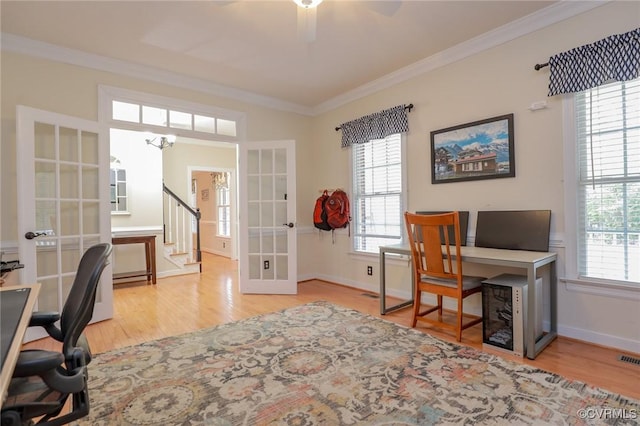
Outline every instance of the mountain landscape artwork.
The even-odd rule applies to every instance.
[[[513,122],[513,113],[431,132],[432,183],[439,183],[485,179],[490,179],[515,176]]]

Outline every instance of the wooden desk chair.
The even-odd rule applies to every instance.
[[[476,318],[463,324],[463,299],[475,293],[480,293],[482,289],[481,284],[485,277],[465,276],[462,270],[459,213],[455,212],[431,215],[405,213],[405,219],[412,256],[413,269],[415,277],[415,289],[413,309],[412,327],[415,327],[418,321],[456,331],[457,341],[461,341],[462,330],[481,322],[483,318]],[[455,324],[443,321],[442,313],[443,309],[443,296],[457,299],[457,318]],[[421,297],[423,292],[436,295],[437,301],[437,306],[430,306],[425,310],[421,312],[422,304]],[[449,227],[453,227],[455,237],[455,241],[450,241]],[[455,250],[455,269],[452,257],[451,250]],[[444,250],[440,237],[444,236]],[[427,316],[437,311],[437,316]]]

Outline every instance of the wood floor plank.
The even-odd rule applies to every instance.
[[[95,354],[152,340],[184,333],[320,300],[324,300],[407,326],[410,320],[410,309],[403,309],[383,316],[379,315],[379,299],[364,291],[316,280],[299,283],[297,295],[243,295],[239,293],[237,279],[237,263],[222,257],[203,253],[203,273],[158,279],[157,285],[149,285],[145,282],[120,284],[114,288],[114,318],[87,326],[86,335]],[[640,355],[559,337],[532,361],[491,351],[513,361],[526,364],[640,400],[640,366],[619,361],[618,356],[623,353],[640,359]],[[482,350],[482,325],[477,325],[464,331],[462,344]],[[418,329],[448,341],[455,342],[454,334],[419,325]],[[58,349],[58,345],[50,339],[43,339],[26,345],[30,348]]]

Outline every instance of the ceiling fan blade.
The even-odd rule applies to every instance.
[[[297,7],[297,18],[298,36],[307,42],[314,42],[316,39],[316,25],[317,19],[316,12],[317,8],[307,8]]]

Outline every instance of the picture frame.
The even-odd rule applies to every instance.
[[[514,114],[512,113],[454,126],[431,132],[431,166],[432,184],[501,178],[515,177],[514,142]]]

